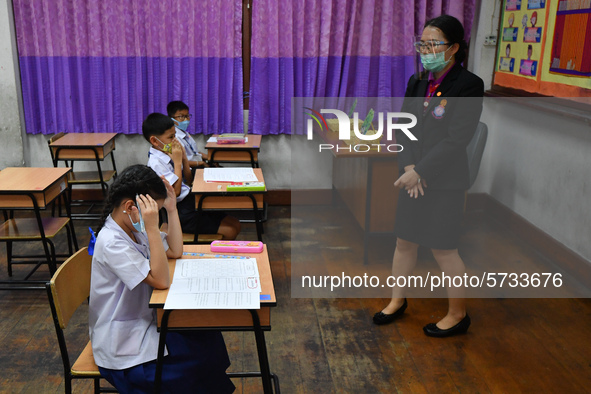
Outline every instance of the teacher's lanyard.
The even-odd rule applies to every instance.
[[[439,84],[429,84],[428,89],[428,93],[424,101],[424,110],[426,110],[429,104],[429,103],[435,92],[439,87],[440,86],[440,82]]]

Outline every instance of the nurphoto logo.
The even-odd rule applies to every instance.
[[[417,139],[410,130],[417,124],[417,118],[413,114],[402,112],[396,112],[378,113],[378,126],[377,130],[368,130],[373,116],[373,109],[363,123],[360,130],[359,123],[359,113],[353,112],[353,120],[343,111],[335,109],[320,109],[320,113],[308,107],[303,107],[310,112],[304,112],[311,117],[307,121],[307,139],[312,141],[313,137],[314,120],[322,131],[330,132],[331,128],[328,127],[328,123],[322,114],[331,114],[335,115],[338,123],[338,139],[349,143],[345,145],[338,145],[326,143],[319,144],[319,153],[323,150],[336,150],[337,152],[345,150],[350,152],[361,153],[375,150],[378,152],[385,150],[389,152],[401,152],[403,149],[402,145],[394,143],[390,144],[384,143],[380,143],[384,130],[384,116],[386,120],[385,125],[387,142],[394,141],[393,131],[397,129],[401,130],[411,141],[417,141]],[[399,120],[407,119],[411,121],[407,123],[398,123]],[[352,129],[354,136],[350,135]],[[356,141],[360,143],[352,143]]]

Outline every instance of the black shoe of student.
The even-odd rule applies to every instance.
[[[373,316],[373,322],[378,325],[388,324],[392,322],[398,318],[403,314],[407,307],[407,301],[405,297],[404,303],[397,310],[391,314],[385,314],[381,311],[377,313]]]
[[[447,337],[455,335],[460,334],[466,333],[471,323],[471,318],[467,315],[458,323],[454,326],[448,329],[443,330],[437,327],[435,323],[430,323],[423,327],[424,332],[427,336],[436,337]]]

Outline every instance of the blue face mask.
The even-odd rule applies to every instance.
[[[438,72],[442,70],[450,63],[451,59],[445,60],[445,54],[447,50],[442,52],[436,53],[424,54],[420,54],[421,62],[425,70],[433,72]]]
[[[145,226],[142,215],[141,214],[141,210],[138,202],[138,197],[136,194],[136,205],[138,210],[139,216],[139,221],[135,223],[128,212],[128,216],[132,225],[137,232],[144,232],[145,230]]]
[[[181,122],[177,124],[176,123],[176,127],[184,131],[186,131],[188,127],[190,122],[189,120],[186,120]],[[173,121],[178,122],[174,118]]]

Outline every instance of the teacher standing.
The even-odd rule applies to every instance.
[[[464,40],[464,27],[455,17],[442,15],[426,22],[422,35],[415,45],[425,72],[411,77],[408,83],[402,110],[416,115],[418,124],[411,130],[418,140],[413,142],[402,132],[396,132],[396,141],[404,147],[398,155],[399,178],[394,185],[400,188],[394,232],[397,238],[392,271],[394,276],[408,276],[416,265],[418,245],[429,247],[440,268],[448,276],[462,276],[465,272],[465,266],[458,253],[458,244],[466,190],[469,186],[469,173],[466,149],[474,134],[481,114],[484,87],[482,79],[460,66],[466,55],[467,44]],[[426,325],[423,329],[427,336],[445,337],[466,332],[470,324],[463,288],[448,288],[449,304],[447,315],[438,322]],[[391,301],[382,311],[375,314],[372,321],[377,324],[386,324],[395,320],[403,314],[408,305],[402,288],[394,287]]]

